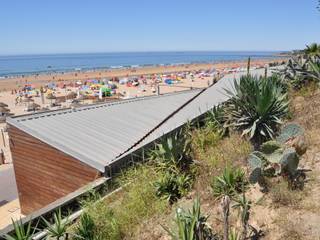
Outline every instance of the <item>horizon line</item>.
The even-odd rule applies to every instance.
[[[97,52],[95,51],[89,52],[91,51],[77,52],[60,52],[52,53],[54,52],[40,53],[18,53],[0,54],[0,57],[19,56],[32,56],[51,55],[57,55],[68,54],[72,55],[81,54],[99,54],[120,53],[159,53],[164,52],[162,53],[169,52],[174,52],[178,53],[189,52],[290,52],[295,50],[142,50],[140,51],[101,51]]]

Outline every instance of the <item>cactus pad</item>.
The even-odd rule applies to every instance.
[[[287,125],[281,130],[281,131],[280,135],[276,138],[277,141],[282,144],[286,143],[289,139],[294,138],[300,135],[303,135],[304,131],[302,127],[296,124],[292,123]]]
[[[277,149],[281,148],[281,146],[277,141],[271,140],[266,142],[261,145],[261,152],[265,154],[270,154],[277,150]]]

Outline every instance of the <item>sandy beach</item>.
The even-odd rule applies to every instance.
[[[39,87],[48,83],[53,82],[65,81],[67,82],[80,80],[97,79],[119,77],[141,76],[142,75],[173,73],[179,72],[183,72],[190,71],[188,72],[205,70],[214,68],[218,71],[228,68],[233,68],[246,67],[248,61],[244,60],[245,61],[230,61],[210,64],[210,63],[189,64],[183,65],[161,66],[154,66],[134,68],[107,69],[105,70],[96,70],[75,72],[57,73],[48,73],[44,74],[28,75],[16,77],[8,77],[0,79],[0,91],[7,91],[21,87],[27,83],[31,84],[36,87]],[[258,66],[262,67],[266,64],[272,62],[280,62],[286,59],[285,57],[283,58],[275,58],[265,59],[251,60],[251,66]]]

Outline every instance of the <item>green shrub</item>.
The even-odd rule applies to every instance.
[[[167,200],[170,204],[176,201],[186,194],[190,189],[192,184],[192,179],[189,175],[166,172],[154,183],[154,185],[156,189],[156,195]]]
[[[221,138],[221,134],[214,130],[213,130],[209,127],[205,126],[207,127],[196,129],[192,132],[192,145],[193,151],[198,152],[196,153],[201,153],[202,151],[206,151],[207,148],[214,146],[218,143]]]
[[[102,201],[88,207],[87,212],[91,219],[93,220],[95,228],[95,236],[94,234],[95,239],[112,240],[116,240],[121,239],[121,231],[119,223],[118,224],[119,219],[117,219],[115,215],[114,210],[105,203],[105,202]],[[91,233],[90,227],[92,227],[92,226],[91,223],[88,223],[89,226],[87,226],[89,231],[86,235],[90,235]],[[78,231],[76,228],[75,232],[77,235]]]
[[[75,232],[75,235],[74,239],[77,240],[95,240],[97,239],[96,234],[96,228],[95,223],[92,217],[88,213],[84,212],[80,217],[79,223],[77,224]]]
[[[243,192],[247,186],[247,182],[245,178],[245,172],[241,169],[235,169],[227,167],[226,167],[222,175],[214,177],[212,184],[213,195],[218,198],[220,198],[227,195],[228,196],[232,197],[239,193]]]

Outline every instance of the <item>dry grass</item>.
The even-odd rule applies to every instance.
[[[288,206],[296,208],[299,208],[301,201],[305,195],[303,191],[293,191],[289,189],[288,188],[288,184],[283,179],[282,181],[272,186],[269,193],[274,207]]]

